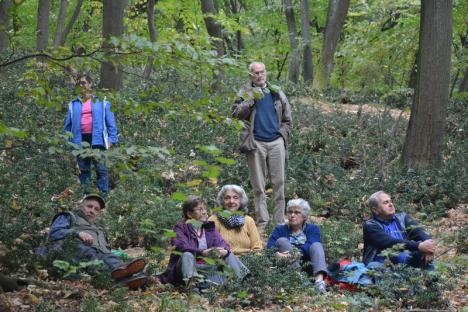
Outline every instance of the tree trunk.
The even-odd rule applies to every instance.
[[[217,15],[217,13],[213,0],[201,0],[201,7],[205,24],[207,29],[207,31],[210,36],[212,40],[212,43],[216,50],[219,57],[225,55],[222,33],[222,27],[220,23],[216,21],[213,17],[208,15]]]
[[[39,0],[38,5],[37,28],[37,36],[36,47],[38,51],[42,51],[46,50],[48,45],[49,29],[49,14],[51,6],[50,0]]]
[[[0,1],[0,51],[1,51],[8,48],[9,44],[9,40],[8,31],[10,27],[10,9],[12,4],[12,0],[4,0]]]
[[[147,18],[150,40],[152,43],[156,42],[157,36],[157,32],[154,23],[154,11],[155,3],[159,0],[148,0],[147,3]],[[144,71],[144,78],[147,79],[150,77],[152,70],[154,60],[154,56],[149,56]]]
[[[324,41],[318,68],[318,72],[314,79],[314,89],[322,89],[328,87],[330,82],[330,79],[334,64],[334,55],[347,14],[349,8],[350,0],[330,0],[329,3],[327,19],[327,24],[324,37]]]
[[[468,90],[468,67],[466,67],[464,73],[463,78],[460,82],[458,89],[459,92],[467,92]]]
[[[311,46],[310,24],[309,7],[309,0],[301,0],[301,22],[302,36],[304,44],[303,57],[303,78],[305,83],[311,83],[313,79],[313,66]]]
[[[294,13],[294,6],[291,0],[284,0],[285,9],[285,13],[288,30],[289,39],[290,43],[291,56],[289,68],[289,80],[297,84],[299,77],[300,59],[299,42],[297,36],[297,31],[295,18]]]
[[[408,87],[414,90],[416,89],[417,81],[418,66],[419,60],[419,49],[418,49],[415,54],[415,58],[410,74],[408,85]]]
[[[421,13],[419,43],[419,59],[417,81],[417,85],[413,102],[411,114],[402,156],[405,165],[409,168],[427,168],[431,166],[437,166],[441,160],[442,148],[446,119],[450,79],[450,70],[452,35],[452,1],[423,0],[421,4]]]
[[[241,4],[239,0],[229,0],[230,8],[232,14],[236,15],[235,19],[238,24],[240,24],[240,22],[239,13],[241,8]],[[243,49],[244,45],[243,43],[242,34],[240,30],[237,30],[235,36],[236,42],[235,50],[239,55]]]
[[[62,46],[65,44],[67,37],[76,21],[80,13],[81,8],[84,0],[78,0],[77,2],[71,18],[69,22],[65,28],[61,36],[60,45]]]
[[[55,34],[53,45],[53,48],[56,49],[59,47],[63,33],[63,29],[67,11],[69,4],[69,0],[61,0],[60,5]]]
[[[207,15],[216,15],[217,13],[213,0],[201,0],[201,7],[205,24],[212,43],[215,48],[218,57],[222,57],[225,53],[223,38],[222,33],[222,27],[220,23],[216,21],[213,17]],[[224,75],[224,71],[221,66],[214,71],[213,82],[211,85],[211,90],[217,90],[219,82],[223,79]]]
[[[465,68],[463,74],[463,76],[458,87],[458,91],[460,92],[464,92],[468,91],[468,67],[466,63],[465,64]],[[462,51],[461,51],[460,55],[462,55],[467,52],[468,48],[468,37],[465,35],[461,36],[460,35],[461,47]]]
[[[124,13],[127,2],[126,0],[103,0],[103,27],[102,31],[104,40],[103,47],[112,50],[113,46],[110,42],[110,38],[113,36],[121,36],[124,32],[124,22],[123,24]],[[116,56],[112,56],[111,51],[106,55],[111,60],[101,63],[100,87],[116,90],[120,90],[123,85],[123,78],[122,67],[119,63],[119,58]]]

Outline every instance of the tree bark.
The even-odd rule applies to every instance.
[[[294,14],[294,6],[291,0],[284,0],[285,9],[285,13],[288,30],[288,34],[290,43],[291,56],[289,68],[289,80],[297,84],[299,78],[300,60],[299,42],[297,37],[297,33],[296,22]]]
[[[10,9],[12,4],[12,0],[4,0],[0,1],[0,51],[1,51],[8,48],[9,44],[9,40],[8,31],[10,27]]]
[[[329,2],[327,18],[327,24],[325,32],[323,46],[317,74],[314,78],[314,89],[322,89],[328,87],[330,82],[330,79],[334,64],[334,56],[340,36],[347,14],[349,8],[350,0],[330,0]]]
[[[468,90],[468,67],[466,68],[465,69],[464,74],[462,80],[460,82],[458,89],[459,92],[467,92]]]
[[[313,79],[313,64],[312,57],[310,27],[309,4],[309,0],[301,0],[301,22],[302,36],[304,44],[303,57],[303,78],[305,83],[312,83]]]
[[[217,52],[217,56],[221,57],[226,54],[225,51],[222,33],[222,27],[220,23],[216,21],[213,17],[208,15],[216,15],[217,11],[215,6],[213,0],[201,0],[201,7],[205,24],[207,29],[207,31],[210,36],[212,44]],[[214,71],[213,77],[213,81],[211,84],[211,89],[214,90],[218,89],[219,82],[223,79],[224,75],[224,70],[221,65],[218,69]]]
[[[421,13],[419,43],[419,59],[417,81],[417,85],[413,102],[411,114],[402,156],[405,165],[409,168],[427,168],[431,166],[435,167],[441,163],[442,146],[445,129],[450,79],[450,69],[452,38],[452,0],[443,1],[435,0],[422,0],[421,5]]]
[[[68,7],[69,5],[69,0],[61,0],[60,5],[56,28],[55,35],[53,43],[53,48],[56,49],[59,47],[63,33],[64,24]]]
[[[62,47],[65,43],[68,36],[68,35],[73,27],[73,26],[78,18],[84,0],[78,0],[77,2],[71,18],[64,30],[61,36],[60,44]]]
[[[460,92],[464,92],[468,91],[468,67],[466,63],[465,64],[465,68],[463,72],[463,76],[458,86],[458,91]],[[468,51],[468,37],[465,35],[461,36],[460,35],[461,47],[462,51],[461,51],[460,55],[462,55]]]
[[[418,49],[415,54],[415,58],[410,74],[408,85],[408,87],[414,90],[416,89],[417,81],[418,66],[419,60],[419,49]]]
[[[217,13],[213,0],[201,0],[201,7],[205,24],[207,29],[207,31],[211,38],[212,43],[216,50],[219,57],[225,55],[225,51],[223,42],[222,31],[222,27],[220,23],[216,21],[213,17],[208,15],[216,15]]]
[[[157,33],[154,22],[154,10],[155,4],[159,0],[148,0],[147,3],[147,20],[150,39],[152,43],[156,42],[157,37]],[[149,56],[144,71],[144,78],[147,79],[150,77],[152,70],[154,60],[154,56]]]
[[[115,47],[110,43],[110,38],[113,36],[122,36],[124,32],[124,25],[123,21],[125,8],[127,4],[127,0],[103,0],[103,26],[102,31],[104,40],[103,45],[104,48],[111,49]],[[111,60],[101,63],[100,87],[115,90],[120,90],[123,85],[123,78],[122,67],[119,63],[119,58],[108,53],[107,56]]]
[[[46,50],[48,45],[49,29],[49,14],[51,6],[50,0],[39,0],[38,5],[37,28],[36,47],[38,51],[42,51]]]

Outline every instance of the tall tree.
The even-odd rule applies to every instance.
[[[284,0],[284,6],[289,38],[291,54],[289,69],[289,80],[297,84],[299,78],[300,60],[299,42],[298,37],[295,17],[294,12],[294,6],[291,0]]]
[[[325,88],[329,85],[330,79],[334,64],[334,56],[340,36],[347,14],[349,8],[350,0],[330,0],[329,2],[327,18],[327,24],[324,36],[324,41],[317,73],[314,79],[314,89],[321,89]]]
[[[84,0],[78,0],[76,3],[75,8],[71,17],[61,36],[60,45],[64,45],[68,36],[68,35],[73,27],[73,26],[78,18]]]
[[[405,142],[402,157],[405,165],[409,168],[426,168],[430,166],[436,166],[440,163],[446,119],[450,80],[450,71],[452,36],[452,0],[443,1],[435,0],[422,0],[421,5],[421,12],[419,42],[419,59],[416,88]]]
[[[39,0],[38,4],[37,25],[37,36],[36,47],[38,51],[42,51],[46,50],[48,45],[49,29],[49,16],[50,12],[51,4],[50,0]]]
[[[220,57],[226,54],[224,46],[222,26],[213,16],[218,14],[215,4],[213,0],[201,0],[201,7],[205,24],[212,43],[217,53],[218,57]],[[224,75],[224,70],[221,66],[214,71],[214,78],[211,84],[211,89],[214,90],[218,89],[219,85],[218,83],[223,79]]]
[[[152,43],[156,42],[157,36],[157,34],[154,22],[154,7],[158,0],[148,0],[147,3],[147,18],[148,28],[150,39]],[[147,79],[150,77],[152,70],[154,60],[154,56],[149,56],[144,71],[144,78]]]
[[[468,91],[468,64],[465,63],[465,70],[464,68],[463,76],[459,84],[458,89],[459,92],[464,92]],[[462,35],[461,37],[460,35],[461,47],[461,53],[459,54],[463,55],[468,52],[468,38],[466,35]]]
[[[12,0],[1,0],[0,3],[0,51],[4,50],[4,49],[8,48],[9,44],[8,29],[9,31],[10,25],[10,9],[12,4]]]
[[[61,41],[61,37],[63,34],[63,30],[67,11],[69,4],[69,0],[62,0],[60,1],[59,14],[57,20],[55,35],[53,43],[53,48],[56,49],[59,47]]]
[[[224,56],[225,52],[222,34],[222,26],[212,15],[217,15],[217,11],[213,0],[201,0],[201,6],[203,17],[208,33],[212,39],[212,43],[215,48],[217,52],[218,56]]]
[[[303,53],[303,78],[305,83],[311,83],[313,79],[313,69],[311,40],[310,29],[309,3],[309,0],[301,0],[301,24],[302,36],[304,44]]]
[[[127,4],[127,0],[103,0],[103,23],[102,32],[104,41],[103,43],[103,47],[109,49],[107,56],[111,60],[101,63],[100,87],[116,90],[120,90],[123,85],[123,76],[122,67],[119,63],[119,58],[112,53],[111,51],[114,47],[110,41],[111,36],[122,36],[124,32],[124,16],[125,8]]]

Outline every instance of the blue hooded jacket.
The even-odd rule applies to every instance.
[[[111,104],[106,101],[100,101],[97,97],[93,97],[91,106],[92,114],[92,121],[93,125],[92,132],[92,146],[101,146],[106,147],[106,139],[108,139],[109,143],[114,144],[118,143],[118,131],[117,129],[114,115],[111,110]],[[81,98],[79,97],[70,102],[68,106],[68,110],[64,125],[64,131],[73,133],[72,134],[71,142],[81,147],[82,140],[81,125],[82,103]]]

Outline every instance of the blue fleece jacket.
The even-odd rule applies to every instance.
[[[114,145],[118,142],[118,132],[114,115],[111,110],[111,104],[105,100],[105,104],[96,97],[93,97],[91,106],[92,112],[92,121],[93,125],[92,134],[92,146],[105,146],[104,136],[106,135],[105,132],[107,132],[109,142]],[[81,99],[79,97],[70,102],[67,113],[64,125],[64,131],[73,133],[72,134],[71,142],[81,146],[82,140],[81,125],[82,103]]]
[[[304,234],[305,234],[307,239],[305,243],[301,247],[301,251],[305,259],[305,260],[309,260],[309,250],[311,245],[316,242],[321,242],[320,231],[319,227],[313,224],[306,223],[303,229]],[[284,237],[289,239],[291,232],[288,225],[284,224],[285,225],[279,225],[274,229],[269,238],[267,244],[267,248],[274,248],[276,242],[279,238]]]

